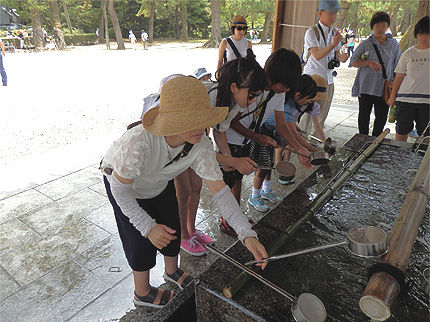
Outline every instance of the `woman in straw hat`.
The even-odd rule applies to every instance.
[[[136,305],[162,307],[170,301],[174,293],[153,287],[149,284],[149,270],[155,266],[157,249],[164,255],[165,269],[164,278],[182,288],[192,283],[192,277],[178,268],[178,261],[180,229],[176,197],[173,179],[189,167],[204,179],[213,197],[213,201],[238,233],[240,239],[257,260],[268,256],[263,245],[257,241],[257,236],[228,188],[223,181],[211,142],[204,134],[204,129],[219,123],[227,117],[228,107],[210,107],[207,91],[202,83],[193,77],[182,76],[170,80],[163,87],[160,94],[160,105],[145,112],[141,125],[131,128],[118,140],[113,143],[102,162],[106,190],[114,211],[119,233],[128,262],[133,271],[135,290],[134,301]]]
[[[223,63],[246,56],[247,50],[248,48],[252,48],[252,44],[250,40],[246,39],[245,36],[248,27],[246,22],[246,18],[241,15],[236,15],[230,25],[232,35],[229,37],[222,40],[219,46],[219,55],[218,60],[217,69],[219,69]]]

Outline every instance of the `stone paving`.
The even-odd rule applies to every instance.
[[[112,209],[108,201],[97,164],[93,164],[48,182],[26,188],[20,192],[0,199],[0,320],[5,321],[60,321],[64,320],[79,321],[107,321],[116,320],[136,310],[132,302],[133,280],[120,244]],[[339,105],[333,104],[325,128],[326,135],[332,137],[341,145],[357,132],[357,120],[358,110],[356,106]],[[217,211],[211,203],[208,190],[204,186],[197,216],[197,227],[215,238],[217,248],[224,250],[234,243],[235,239],[220,232],[217,225],[218,215]],[[204,271],[214,259],[213,255],[197,258],[181,253],[180,258],[181,266],[196,275]],[[246,206],[246,200],[252,185],[252,176],[245,176],[242,197],[242,208],[254,221],[258,221],[263,215]],[[305,178],[312,172],[301,169],[299,165],[295,185],[284,187],[273,183],[274,189],[281,197],[285,197]],[[151,282],[155,287],[164,284],[162,258],[159,253],[156,267],[151,273]],[[157,311],[148,309],[142,316],[149,317]],[[392,131],[388,138],[393,138],[394,129],[392,124],[388,124]]]

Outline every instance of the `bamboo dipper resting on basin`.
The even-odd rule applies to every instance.
[[[373,266],[369,272],[370,278],[366,288],[359,302],[361,310],[368,316],[374,320],[384,321],[391,316],[391,312],[390,308],[392,304],[404,285],[404,275],[416,236],[423,217],[426,206],[430,196],[430,149],[429,146],[403,204],[388,240],[389,250],[379,263]]]

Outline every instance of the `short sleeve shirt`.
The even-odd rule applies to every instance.
[[[174,148],[170,147],[163,136],[155,136],[144,129],[141,124],[125,132],[122,137],[113,143],[103,159],[102,166],[113,169],[122,177],[128,179],[134,179],[132,187],[135,198],[144,199],[152,198],[160,194],[165,188],[170,180],[174,178],[190,167],[195,171],[197,175],[206,180],[213,181],[222,180],[222,176],[212,144],[207,136],[203,135],[202,139],[198,143],[194,144],[188,155],[167,166],[166,166],[176,155],[182,151],[184,145]],[[107,176],[109,181],[112,176]]]
[[[429,76],[430,66],[429,62],[430,58],[430,49],[418,49],[413,46],[404,52],[399,61],[395,70],[395,73],[406,74],[399,89],[396,100],[404,102],[429,104],[430,102]]]
[[[373,45],[376,44],[380,53],[385,66],[388,80],[393,82],[395,75],[394,70],[401,56],[401,51],[398,42],[389,34],[387,34],[387,41],[382,45],[372,36],[360,43],[360,44],[355,50],[350,60],[350,67],[356,61],[363,58],[379,62],[379,60]],[[356,77],[352,89],[352,97],[359,97],[364,94],[382,97],[383,95],[384,80],[382,70],[377,71],[373,71],[369,66],[358,68]]]
[[[317,61],[311,54],[309,57],[304,68],[303,73],[310,75],[318,75],[322,77],[327,80],[328,84],[333,84],[334,82],[332,71],[328,69],[328,62],[335,57],[335,52],[341,49],[342,46],[340,42],[328,55],[324,57]],[[326,43],[318,27],[319,38],[319,42],[313,28],[308,29],[305,34],[303,56],[304,60],[307,56],[310,48],[316,47],[320,49],[324,48],[331,44],[333,40],[334,31],[334,27],[328,27],[320,22],[319,23],[324,32]]]
[[[265,112],[262,119],[262,124],[264,124],[268,117],[275,111],[284,111],[285,93],[275,93],[274,95],[267,104]],[[227,139],[228,143],[238,145],[242,145],[245,139],[245,137],[237,132],[230,127],[226,132]],[[241,109],[240,111],[242,114],[246,114],[256,109],[257,105],[266,99],[270,91],[265,91],[258,96],[256,101],[246,108]],[[254,118],[256,118],[260,115],[258,113],[261,109],[241,119],[240,121],[243,126],[249,129]]]
[[[293,105],[294,103],[291,97],[287,101],[284,105],[284,120],[287,122],[293,122]],[[266,128],[272,131],[274,131],[276,127],[275,121],[275,117],[274,112],[269,116],[264,124]]]

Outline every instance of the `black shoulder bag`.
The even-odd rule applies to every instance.
[[[237,58],[238,59],[242,57],[237,48],[231,39],[231,38],[227,37],[226,40],[232,49]],[[224,56],[224,63],[227,62],[227,58],[226,51],[225,49]]]

